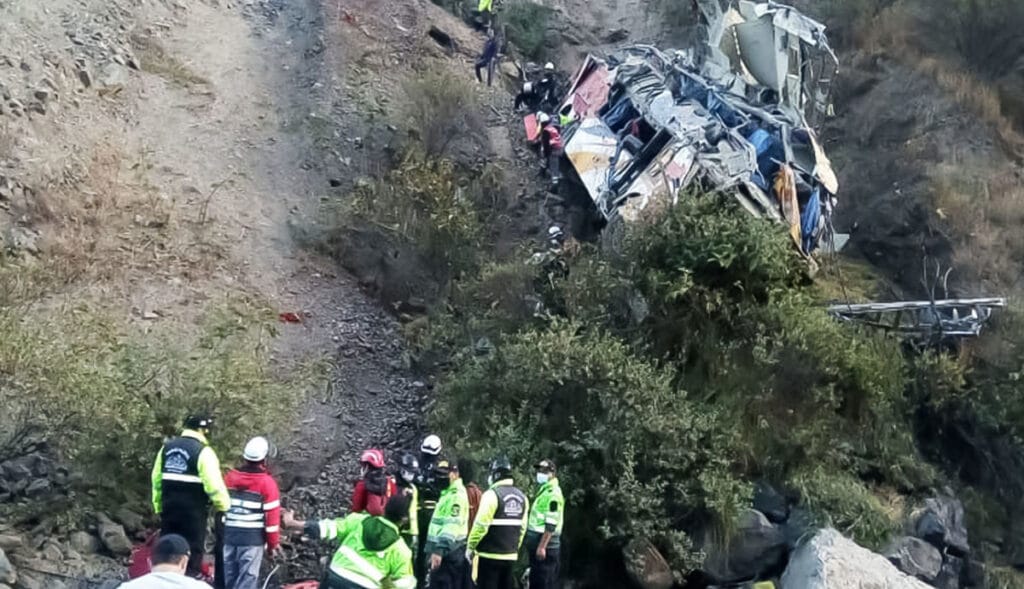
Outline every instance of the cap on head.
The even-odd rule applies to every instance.
[[[270,446],[268,440],[261,436],[252,438],[245,446],[243,453],[243,458],[248,461],[253,462],[261,462],[266,459],[269,453]]]
[[[554,474],[556,470],[556,466],[553,460],[548,459],[544,459],[539,462],[535,465],[536,470],[540,472],[550,474]]]
[[[537,122],[541,124],[545,124],[550,122],[550,119],[549,115],[543,112],[539,112],[536,116]]]
[[[440,475],[447,475],[453,472],[458,472],[458,466],[452,463],[446,459],[440,459],[436,464],[434,468],[436,473]]]
[[[208,413],[196,413],[188,416],[184,423],[185,427],[191,429],[210,429],[214,422],[214,418]]]
[[[547,62],[544,66],[544,70],[547,71],[554,71],[555,67],[553,63],[549,62]]]
[[[425,454],[435,456],[439,454],[442,448],[441,439],[436,435],[431,434],[424,438],[420,448],[421,452]]]
[[[366,449],[361,455],[359,462],[362,464],[367,464],[374,468],[385,468],[385,461],[383,452],[378,449]]]
[[[167,534],[159,537],[154,544],[151,551],[151,561],[153,565],[176,563],[183,557],[190,557],[190,549],[189,544],[185,538],[176,534]]]

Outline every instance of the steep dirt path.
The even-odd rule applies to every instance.
[[[264,294],[279,311],[300,314],[302,323],[284,323],[274,349],[276,359],[286,371],[293,362],[317,353],[332,361],[332,376],[325,390],[313,391],[302,416],[282,415],[282,419],[295,423],[294,438],[283,445],[278,464],[285,487],[297,487],[296,494],[334,514],[346,508],[345,491],[330,496],[301,489],[306,482],[351,480],[359,450],[371,445],[393,448],[409,440],[419,421],[419,397],[427,386],[407,373],[398,325],[358,288],[356,282],[331,261],[307,252],[298,241],[317,212],[320,195],[329,188],[316,142],[323,140],[330,97],[327,80],[338,84],[339,77],[324,71],[323,19],[319,0],[247,2],[240,12],[199,4],[192,6],[186,25],[166,41],[167,48],[211,82],[209,91],[187,90],[171,95],[156,93],[139,116],[137,131],[158,157],[154,168],[157,183],[179,185],[196,195],[195,205],[201,208],[210,194],[208,215],[232,244],[232,254],[222,269],[240,282],[240,288]]]

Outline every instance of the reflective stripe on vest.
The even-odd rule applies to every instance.
[[[231,505],[225,516],[225,544],[240,546],[261,546],[266,542],[265,529],[266,521],[262,494],[258,492],[230,489]]]
[[[199,484],[203,483],[202,479],[197,475],[193,475],[169,473],[162,473],[162,481],[170,481],[186,483]]]
[[[337,564],[332,564],[331,570],[346,579],[369,589],[376,589],[380,587],[385,575],[378,570],[375,566],[360,555],[351,547],[342,545],[337,551],[358,571],[351,570]]]

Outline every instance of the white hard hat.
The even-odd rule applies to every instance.
[[[544,65],[544,70],[549,71],[553,71],[555,68],[554,64],[550,62],[549,62]]]
[[[267,458],[269,451],[269,443],[267,439],[263,437],[253,437],[246,445],[243,452],[243,458],[248,461],[253,462],[260,462]]]
[[[547,114],[543,112],[539,112],[536,117],[538,123],[542,124],[550,122],[550,118]]]
[[[563,236],[564,234],[563,230],[557,225],[553,225],[548,228],[548,234],[549,238],[557,238]]]
[[[423,441],[420,449],[424,454],[433,455],[439,455],[442,446],[440,438],[436,435],[430,434]]]

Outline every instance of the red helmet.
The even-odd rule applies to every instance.
[[[372,467],[381,469],[385,467],[384,453],[378,449],[367,449],[362,454],[359,462],[362,464],[367,464]]]

